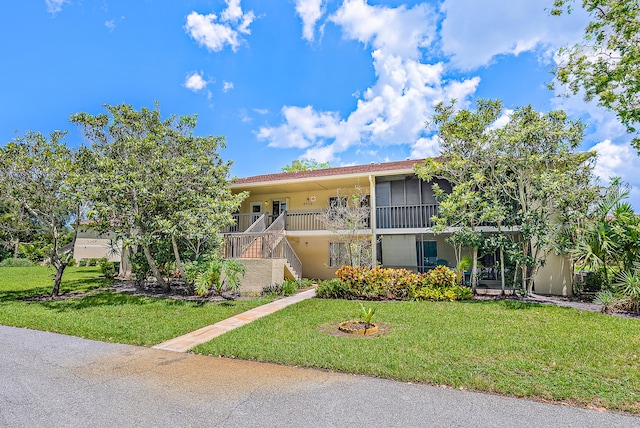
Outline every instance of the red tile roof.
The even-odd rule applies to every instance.
[[[412,170],[415,163],[420,163],[425,159],[418,159],[416,160],[407,160],[382,163],[378,163],[321,169],[309,171],[285,172],[252,176],[235,180],[233,184],[238,185],[263,182],[267,182],[296,179],[315,178],[354,175],[367,175],[372,173],[399,170]]]

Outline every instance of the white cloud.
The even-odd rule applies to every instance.
[[[420,48],[434,39],[436,28],[435,24],[436,16],[425,4],[409,9],[404,6],[396,8],[370,6],[362,0],[346,1],[331,19],[342,28],[345,36],[359,41],[371,48],[373,64],[377,80],[359,96],[355,110],[344,118],[335,112],[316,111],[312,106],[303,107],[287,106],[282,107],[283,124],[276,127],[261,127],[257,134],[258,138],[268,141],[269,147],[294,148],[306,150],[303,156],[321,161],[335,160],[337,155],[353,147],[401,145],[406,144],[415,146],[415,151],[423,150],[425,133],[424,122],[432,115],[434,105],[440,101],[455,98],[464,104],[475,91],[480,81],[478,77],[457,81],[452,79],[444,80],[444,67],[443,63],[427,64],[420,62]]]
[[[184,82],[184,86],[194,92],[198,92],[206,87],[208,82],[198,73],[193,73],[188,75]]]
[[[47,7],[48,12],[54,15],[61,11],[64,4],[70,3],[70,0],[45,0]]]
[[[123,16],[121,16],[118,20],[114,19],[109,20],[104,22],[105,27],[106,27],[110,30],[108,31],[113,31],[118,24],[118,23],[123,21],[126,18]]]
[[[220,52],[227,44],[235,52],[243,41],[238,33],[250,34],[249,26],[255,18],[253,11],[243,12],[240,5],[240,0],[226,0],[227,7],[222,13],[219,21],[216,14],[201,15],[194,11],[187,16],[185,30],[197,43],[206,47],[210,50],[216,52]]]
[[[640,177],[637,177],[637,173],[640,169],[640,158],[630,144],[615,144],[610,140],[606,139],[592,147],[598,154],[596,165],[594,173],[604,181],[608,182],[610,178],[618,176],[623,178],[623,180],[631,183],[635,182],[636,187],[640,182]]]
[[[505,109],[502,113],[488,128],[494,130],[503,128],[511,119],[512,116],[514,112],[514,110],[510,109]]]
[[[435,135],[427,138],[419,138],[416,142],[411,149],[411,153],[410,157],[413,159],[417,159],[438,156],[440,149],[440,144],[441,140],[439,136]]]
[[[234,86],[233,82],[223,81],[223,89],[222,89],[225,93],[234,88]]]
[[[296,0],[296,6],[295,8],[296,12],[301,18],[303,22],[303,38],[309,41],[313,41],[315,36],[315,26],[317,22],[322,16],[324,12],[323,9],[323,0]]]
[[[511,0],[507,2],[500,0],[444,0],[440,11],[446,16],[442,22],[441,43],[443,52],[451,57],[452,63],[461,69],[470,70],[489,64],[499,54],[515,55],[536,49],[549,56],[561,46],[572,44],[580,40],[588,18],[582,8],[576,7],[572,13],[556,17],[549,15],[550,1],[545,2],[526,0]]]
[[[432,8],[425,3],[417,5],[409,9],[404,5],[397,8],[392,8],[381,6],[369,6],[365,0],[346,0],[338,11],[329,19],[343,28],[345,35],[366,45],[371,45],[374,50],[379,49],[383,50],[387,53],[415,59],[419,57],[419,48],[429,46],[435,37],[436,23],[435,14]]]

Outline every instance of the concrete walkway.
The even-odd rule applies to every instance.
[[[247,324],[257,319],[275,312],[283,308],[301,301],[315,297],[316,293],[315,288],[295,294],[292,296],[277,300],[242,313],[184,335],[169,340],[154,346],[152,348],[178,352],[185,352],[198,345],[204,343],[229,331]]]

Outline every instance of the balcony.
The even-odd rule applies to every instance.
[[[434,225],[430,219],[438,213],[437,204],[423,205],[389,206],[376,207],[376,229],[393,229],[426,228]],[[289,231],[319,231],[326,230],[325,221],[326,210],[297,210],[295,211],[286,211],[284,230]],[[244,233],[257,220],[265,213],[247,213],[243,214],[234,214],[236,224],[224,230],[223,233]],[[270,226],[274,220],[273,216],[265,215],[265,228]],[[370,221],[367,221],[365,229],[369,229]]]
[[[425,228],[432,227],[434,224],[431,219],[433,216],[437,216],[438,211],[437,204],[431,204],[427,205],[386,206],[376,208],[376,229],[396,229],[419,228]]]

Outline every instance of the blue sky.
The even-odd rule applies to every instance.
[[[462,106],[471,106],[478,97],[502,99],[507,109],[529,104],[542,111],[560,108],[590,124],[582,148],[599,151],[596,173],[604,179],[617,174],[633,186],[631,202],[640,209],[640,159],[629,145],[630,138],[612,114],[577,97],[563,98],[547,88],[559,47],[579,41],[588,18],[581,10],[558,18],[547,13],[552,0],[452,0],[430,1],[363,0],[220,0],[210,1],[188,0],[34,0],[0,3],[0,56],[2,63],[0,90],[0,145],[29,130],[47,133],[55,129],[69,129],[68,144],[78,145],[82,137],[68,121],[70,114],[85,111],[93,114],[104,113],[103,104],[129,103],[138,108],[159,102],[162,114],[199,114],[198,134],[225,135],[228,145],[222,156],[235,162],[231,173],[239,177],[279,171],[281,167],[298,158],[311,158],[338,166],[433,156],[438,153],[438,139],[424,125],[438,101],[456,98]]]

